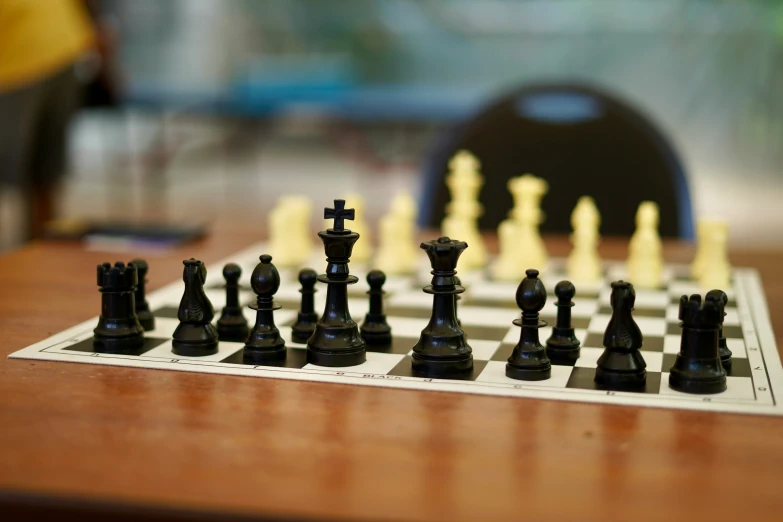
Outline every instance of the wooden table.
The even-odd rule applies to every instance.
[[[391,389],[6,359],[7,354],[98,314],[100,300],[94,281],[95,264],[119,256],[87,252],[74,244],[38,243],[0,258],[0,488],[1,514],[52,513],[80,520],[161,518],[184,519],[196,512],[207,520],[222,515],[362,520],[661,520],[666,518],[698,520],[783,520],[783,419],[774,418]],[[259,239],[234,228],[151,261],[151,290],[182,276],[180,260],[193,255],[211,263]],[[754,266],[761,270],[779,347],[783,345],[783,250],[766,252],[737,252],[731,259],[737,265]],[[623,258],[626,241],[606,239],[602,246],[604,257]],[[667,244],[667,259],[688,258],[690,246]],[[562,237],[547,241],[554,255],[567,252],[567,243]]]

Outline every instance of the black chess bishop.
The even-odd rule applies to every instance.
[[[211,323],[214,317],[214,309],[205,292],[203,286],[206,280],[207,272],[206,266],[200,261],[193,258],[183,261],[184,269],[183,273],[184,291],[178,310],[179,324],[173,333],[172,350],[175,354],[185,356],[205,356],[214,354],[218,352],[218,333],[216,329]]]
[[[385,274],[379,270],[371,270],[367,276],[367,282],[370,289],[367,293],[369,297],[369,309],[360,328],[360,333],[368,345],[381,346],[390,345],[392,341],[391,328],[387,322],[386,316],[383,312],[383,299],[384,293],[383,286],[386,280]]]
[[[248,322],[243,313],[239,301],[239,283],[242,272],[240,265],[232,263],[224,265],[223,272],[225,283],[226,303],[221,312],[221,315],[217,322],[217,329],[220,341],[241,342],[246,342],[249,332]]]
[[[334,200],[334,209],[325,208],[324,219],[334,219],[334,227],[318,233],[323,243],[327,259],[326,273],[318,276],[318,281],[327,284],[327,291],[325,309],[307,343],[307,361],[311,364],[330,367],[345,367],[358,365],[366,362],[366,343],[360,334],[358,326],[351,317],[348,306],[347,285],[358,283],[358,277],[349,274],[348,265],[354,244],[359,238],[359,234],[343,227],[345,219],[354,219],[354,209],[345,209],[345,200]]]
[[[720,295],[708,293],[703,303],[700,295],[682,296],[679,305],[679,315],[682,331],[680,349],[675,362],[670,370],[669,385],[672,389],[682,392],[696,394],[714,394],[727,390],[726,372],[722,365],[719,353],[719,329],[723,308]]]
[[[546,343],[546,352],[552,364],[573,365],[580,356],[580,341],[576,338],[574,329],[571,323],[571,309],[574,305],[572,300],[576,292],[574,285],[569,281],[561,281],[555,287],[557,313],[556,324],[553,328],[552,333]]]
[[[538,277],[538,270],[528,269],[525,277],[519,284],[516,294],[516,303],[522,312],[521,318],[513,321],[514,325],[521,327],[520,340],[514,348],[506,366],[506,376],[517,380],[538,381],[551,378],[551,362],[539,340],[538,329],[546,326],[546,322],[539,319],[539,312],[545,305],[547,296],[545,287]]]
[[[274,302],[274,294],[278,291],[280,284],[279,272],[271,262],[273,257],[269,255],[260,255],[260,263],[256,266],[251,276],[251,286],[257,297],[257,302],[249,308],[256,310],[256,320],[245,344],[243,357],[245,361],[257,364],[271,363],[284,360],[286,356],[286,346],[274,322],[274,311],[282,307]]]
[[[605,349],[598,361],[594,380],[598,385],[611,390],[636,390],[643,389],[646,384],[646,364],[640,350],[643,344],[643,336],[632,316],[636,295],[632,284],[624,281],[616,281],[611,284],[612,291],[611,296],[612,316],[605,331],[603,342]]]
[[[133,259],[130,264],[136,267],[138,283],[136,287],[135,298],[135,302],[136,314],[141,324],[145,331],[150,331],[154,329],[155,320],[148,303],[146,299],[145,284],[146,286],[146,276],[148,272],[148,265],[146,261],[141,259]]]
[[[117,262],[113,267],[109,262],[97,266],[97,283],[100,288],[102,305],[98,325],[94,330],[93,343],[95,351],[105,353],[125,353],[140,348],[144,342],[144,329],[140,323],[136,313],[135,294],[138,277],[136,268],[132,262],[126,266],[121,262]]]
[[[426,286],[422,291],[433,295],[433,306],[430,321],[422,331],[419,340],[413,348],[412,363],[413,373],[418,376],[435,377],[457,377],[471,372],[473,368],[472,348],[468,344],[465,334],[457,320],[455,306],[455,295],[463,292],[464,288],[456,283],[455,277],[458,258],[468,246],[465,242],[451,239],[447,237],[441,237],[436,240],[421,243],[420,247],[426,251],[431,264],[433,277],[430,285]]]
[[[720,316],[718,333],[719,333],[718,349],[722,365],[729,375],[731,374],[732,360],[732,353],[727,344],[727,340],[723,332],[723,325],[726,314],[725,309],[728,303],[728,298],[726,293],[719,289],[715,289],[708,292],[705,297],[710,299],[717,303],[719,307],[719,316]]]
[[[317,279],[317,273],[311,269],[302,269],[299,273],[298,278],[301,285],[300,293],[301,297],[300,309],[298,313],[296,322],[292,327],[292,340],[296,343],[306,343],[314,331],[318,318],[314,305],[314,295],[316,291],[315,286]]]

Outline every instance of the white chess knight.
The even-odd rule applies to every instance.
[[[351,193],[345,196],[346,208],[354,208],[354,220],[346,224],[346,227],[360,235],[359,240],[353,245],[351,261],[357,263],[364,263],[369,261],[372,254],[372,250],[370,228],[365,219],[365,202],[363,197],[356,193]]]
[[[500,280],[517,281],[524,277],[526,269],[535,268],[543,272],[548,261],[548,253],[539,232],[539,226],[543,219],[543,213],[540,207],[541,200],[549,189],[546,180],[528,174],[509,179],[508,186],[514,200],[514,207],[507,218],[498,226],[499,254],[492,267],[493,278]]]
[[[702,252],[702,262],[698,275],[699,285],[705,289],[720,289],[725,291],[730,287],[731,269],[727,251],[728,235],[728,225],[724,222],[713,222],[703,228],[700,239]]]
[[[442,235],[465,241],[471,247],[464,251],[459,261],[460,269],[465,270],[483,268],[487,261],[487,252],[483,239],[479,230],[477,220],[484,210],[478,200],[478,195],[484,181],[480,171],[480,163],[475,156],[465,150],[460,150],[449,162],[450,172],[446,179],[446,183],[450,191],[451,200],[446,207],[446,216],[442,222]]]
[[[589,196],[581,196],[578,201],[571,215],[571,221],[573,232],[570,237],[573,247],[566,261],[566,269],[569,279],[574,282],[583,282],[590,283],[599,281],[601,277],[601,260],[597,250],[600,242],[600,215],[593,199]]]
[[[416,224],[417,212],[415,200],[409,193],[398,193],[392,201],[390,211],[382,217],[379,224],[378,245],[375,261],[375,268],[380,269],[388,275],[406,275],[415,273],[421,259],[416,241]]]
[[[659,209],[656,203],[649,201],[640,202],[636,215],[636,229],[629,242],[629,255],[627,261],[627,268],[629,280],[635,287],[643,289],[652,289],[659,288],[662,283],[662,272],[663,266],[662,243],[658,232],[659,218]]]
[[[313,249],[310,226],[312,210],[312,201],[304,195],[285,195],[279,198],[277,205],[270,212],[268,219],[269,237],[269,251],[273,255],[276,266],[281,267],[299,268],[309,260]]]

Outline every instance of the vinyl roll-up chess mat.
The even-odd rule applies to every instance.
[[[99,317],[90,319],[12,354],[8,358],[133,367],[141,371],[184,371],[272,379],[283,379],[457,393],[470,393],[542,400],[557,400],[637,406],[775,415],[783,414],[779,399],[783,389],[783,373],[759,276],[754,269],[734,268],[723,330],[733,357],[725,392],[709,395],[685,394],[668,387],[669,373],[679,350],[681,329],[677,311],[680,296],[706,292],[690,279],[686,265],[666,265],[663,287],[657,290],[637,289],[633,315],[644,336],[641,352],[647,365],[646,387],[634,392],[604,390],[594,382],[597,361],[602,352],[603,333],[611,317],[610,282],[626,277],[623,263],[605,262],[603,282],[577,286],[571,321],[581,345],[580,356],[573,365],[553,364],[551,378],[541,381],[518,381],[505,376],[505,364],[520,336],[520,328],[511,323],[521,315],[514,298],[518,284],[494,281],[484,272],[458,273],[466,290],[459,302],[458,315],[474,355],[474,371],[460,379],[420,378],[412,373],[410,352],[430,318],[432,297],[421,290],[432,278],[423,255],[421,273],[414,277],[387,277],[384,307],[394,337],[391,345],[380,348],[369,346],[365,364],[337,369],[307,364],[305,345],[291,342],[291,329],[300,304],[298,269],[280,269],[281,285],[274,299],[283,307],[275,313],[275,321],[287,346],[286,360],[273,366],[244,363],[242,343],[220,341],[218,353],[200,358],[174,355],[171,336],[178,324],[177,313],[183,290],[182,279],[146,295],[155,317],[155,328],[145,333],[145,344],[133,353],[113,354],[96,352],[91,338]],[[209,266],[205,289],[218,317],[226,299],[221,267],[230,261],[242,267],[240,301],[247,305],[256,301],[249,284],[251,274],[266,246],[260,243]],[[562,260],[554,260],[540,272],[549,296],[540,317],[550,325],[539,330],[542,344],[549,335],[557,313],[552,289],[564,278]],[[354,320],[359,324],[368,310],[366,274],[371,267],[350,263],[351,273],[360,277],[360,282],[349,287],[349,309]],[[319,283],[315,297],[316,311],[323,311],[326,286]],[[308,265],[321,274],[326,266],[323,256],[315,256]],[[252,327],[256,312],[246,306],[243,311]],[[156,269],[152,262],[146,279],[155,281]],[[92,278],[83,284],[96,285]]]

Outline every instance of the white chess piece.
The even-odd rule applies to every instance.
[[[352,208],[355,210],[354,215],[354,220],[346,223],[346,227],[360,235],[359,239],[354,245],[352,251],[351,261],[357,263],[364,263],[370,260],[372,252],[370,228],[365,219],[365,205],[364,198],[360,195],[356,193],[352,193],[345,196],[346,208]]]
[[[449,162],[450,173],[445,180],[451,194],[451,200],[446,207],[446,216],[442,222],[442,235],[465,241],[471,247],[464,251],[459,261],[460,269],[465,270],[483,268],[487,261],[487,253],[483,238],[479,230],[477,220],[484,210],[478,199],[478,194],[484,181],[480,171],[480,163],[469,151],[461,150]]]
[[[309,259],[312,253],[313,245],[311,238],[310,222],[312,210],[312,201],[305,196],[297,195],[284,195],[278,201],[277,205],[273,208],[268,217],[269,239],[269,249],[275,260],[275,264],[280,267],[298,268],[304,265]]]
[[[731,273],[731,266],[728,257],[727,247],[728,239],[728,227],[726,223],[714,223],[703,230],[702,240],[704,253],[699,278],[699,285],[705,289],[720,289],[725,291],[730,287]]]
[[[658,232],[659,216],[659,210],[656,202],[644,201],[639,205],[636,215],[636,229],[630,240],[627,267],[629,280],[636,288],[651,289],[660,288],[662,281],[662,270],[663,266],[662,245]]]
[[[416,241],[416,224],[417,212],[415,200],[409,193],[399,193],[394,198],[389,212],[381,218],[379,225],[378,246],[375,262],[375,268],[380,269],[388,275],[406,275],[415,273],[421,259]]]
[[[708,239],[715,228],[724,228],[727,235],[729,226],[725,220],[699,219],[696,226],[697,243],[696,244],[696,252],[690,267],[691,278],[698,280],[701,276],[703,268],[708,259],[707,256],[709,247],[708,243]]]
[[[540,202],[549,189],[546,180],[527,174],[509,180],[508,187],[514,199],[514,207],[510,212],[508,218],[501,223],[498,229],[499,254],[492,268],[493,277],[500,280],[516,281],[524,277],[525,271],[531,267],[543,271],[548,261],[548,253],[539,232],[539,226],[543,219]]]
[[[571,221],[573,232],[570,237],[573,247],[566,261],[566,269],[569,279],[573,282],[579,282],[592,283],[601,280],[601,261],[598,252],[598,247],[600,240],[600,215],[593,199],[589,196],[581,196],[571,215]]]

